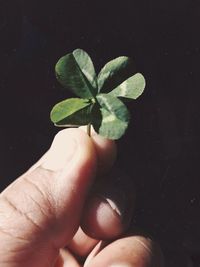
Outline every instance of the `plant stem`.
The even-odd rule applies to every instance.
[[[87,126],[87,133],[90,138],[91,135],[91,124],[90,122]]]

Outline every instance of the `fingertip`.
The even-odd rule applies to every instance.
[[[129,226],[134,212],[135,202],[135,194],[134,185],[132,181],[132,177],[126,176],[123,171],[117,169],[113,169],[110,173],[99,179],[94,185],[93,190],[88,199],[85,206],[84,211],[82,215],[82,219],[81,224],[84,231],[90,236],[97,239],[109,240],[117,237],[124,233]]]
[[[57,171],[64,170],[66,167],[69,168],[68,164],[72,165],[73,160],[78,166],[82,164],[83,165],[88,161],[90,164],[95,166],[97,164],[96,157],[96,152],[93,144],[88,136],[84,132],[79,129],[75,128],[68,128],[70,129],[65,129],[58,132],[55,137],[50,148],[41,164],[43,168],[53,171]]]
[[[96,151],[97,157],[97,162],[98,160],[97,166],[98,170],[98,174],[101,175],[107,172],[113,165],[116,159],[117,155],[117,147],[115,141],[113,140],[108,139],[104,138],[96,133],[92,126],[91,137]],[[85,126],[80,126],[82,127],[78,128],[85,132],[87,132],[87,127]]]
[[[120,214],[116,210],[108,201],[100,196],[93,196],[86,205],[85,210],[86,210],[82,217],[81,226],[84,232],[89,236],[96,239],[101,240],[109,240],[115,238],[121,234],[123,233],[124,227]]]
[[[92,137],[95,147],[97,155],[98,161],[98,171],[100,174],[104,174],[105,173],[113,166],[117,156],[117,147],[115,141],[107,139],[104,138],[96,134],[95,133]]]

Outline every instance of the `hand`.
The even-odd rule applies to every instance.
[[[80,266],[99,267],[119,266],[156,267],[162,266],[160,252],[156,245],[149,239],[139,236],[122,236],[132,215],[132,208],[126,209],[132,206],[131,193],[127,198],[130,202],[122,203],[120,197],[126,195],[119,192],[118,197],[113,197],[112,193],[108,193],[111,187],[117,190],[118,182],[112,185],[112,178],[103,181],[100,187],[102,191],[97,194],[97,190],[90,190],[96,176],[103,176],[103,172],[111,167],[117,150],[113,141],[106,140],[95,134],[90,138],[80,129],[67,129],[58,133],[49,151],[42,157],[38,163],[4,190],[0,196],[0,267],[7,267],[76,267]],[[111,242],[100,240],[116,240]]]

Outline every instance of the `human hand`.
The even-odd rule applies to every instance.
[[[132,207],[131,194],[126,198],[130,201],[121,203],[121,192],[117,198],[107,192],[112,185],[112,177],[109,181],[103,180],[106,199],[103,198],[104,192],[90,194],[95,176],[103,175],[102,170],[109,169],[115,159],[116,149],[113,141],[106,140],[94,134],[91,139],[80,129],[68,129],[60,132],[55,138],[50,150],[30,170],[20,177],[3,191],[0,196],[0,267],[65,267],[78,267],[82,266],[95,267],[125,266],[150,267],[162,267],[160,252],[156,245],[149,239],[139,236],[122,236],[125,230],[131,217],[132,209],[127,207]],[[120,183],[116,183],[112,187],[118,187]],[[79,263],[82,258],[84,262]],[[115,240],[110,242],[107,240]]]

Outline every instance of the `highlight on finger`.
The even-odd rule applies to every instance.
[[[121,266],[126,267],[164,267],[164,262],[162,253],[160,249],[157,244],[150,239],[140,236],[131,236],[123,238],[117,240],[103,248],[99,253],[94,255],[94,257],[90,257],[86,262],[87,264],[83,266],[92,267],[117,267]]]

